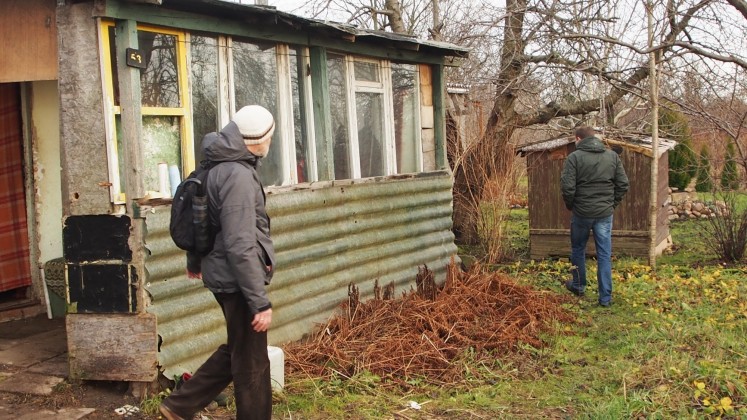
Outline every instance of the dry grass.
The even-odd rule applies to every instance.
[[[550,331],[557,320],[569,322],[574,318],[561,306],[567,297],[535,290],[515,283],[503,274],[484,272],[477,266],[465,274],[452,265],[443,288],[437,291],[431,271],[421,269],[418,279],[418,287],[399,299],[374,299],[368,302],[358,302],[356,287],[349,288],[350,300],[341,306],[341,311],[314,334],[312,339],[285,347],[288,372],[314,378],[331,376],[338,373],[350,377],[358,373],[367,372],[403,385],[408,379],[419,378],[434,384],[446,384],[461,380],[464,374],[460,363],[454,363],[470,349],[473,358],[491,358],[510,353],[524,344],[536,347],[543,346],[542,334]]]

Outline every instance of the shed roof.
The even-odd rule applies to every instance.
[[[350,24],[307,18],[278,10],[272,6],[236,3],[220,0],[120,0],[129,3],[149,4],[155,7],[164,7],[170,9],[235,20],[251,18],[255,22],[257,17],[261,22],[287,26],[294,30],[303,30],[345,40],[349,42],[363,41],[368,43],[383,44],[392,47],[406,50],[427,52],[444,56],[457,57],[464,57],[468,55],[469,49],[451,43],[422,39],[412,36],[383,31],[362,29]]]
[[[618,145],[630,150],[636,151],[648,156],[652,156],[652,138],[650,135],[634,134],[616,134],[598,135],[604,142],[610,145]],[[574,136],[563,136],[531,143],[519,146],[515,150],[523,156],[529,153],[553,150],[574,142],[575,140]],[[659,138],[658,153],[659,157],[667,151],[672,149],[676,146],[677,142],[670,139]]]

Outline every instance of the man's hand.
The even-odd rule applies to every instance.
[[[201,273],[195,273],[188,270],[187,271],[187,278],[194,279],[201,279],[202,277]]]
[[[255,314],[253,320],[251,324],[255,332],[262,332],[267,331],[272,321],[272,310],[271,308],[262,312]]]

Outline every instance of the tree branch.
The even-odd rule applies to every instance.
[[[743,0],[728,0],[726,1],[741,13],[746,20],[747,18],[747,2]]]

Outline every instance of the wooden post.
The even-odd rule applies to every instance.
[[[650,236],[649,253],[649,264],[653,271],[656,271],[657,234],[658,210],[658,131],[658,82],[656,53],[653,49],[653,4],[651,0],[647,0],[648,34],[648,45],[651,50],[649,56],[650,74],[649,78],[650,82],[650,93],[652,108],[652,152],[651,175],[649,219],[649,232]]]
[[[444,169],[448,167],[448,163],[446,157],[446,115],[445,102],[446,88],[444,76],[444,65],[432,65],[433,96],[434,125],[435,149],[435,155],[436,165],[438,169]]]
[[[145,279],[144,220],[140,217],[137,200],[144,196],[143,174],[142,127],[140,72],[139,68],[127,66],[126,61],[126,50],[129,48],[138,49],[137,21],[129,20],[117,22],[116,29],[116,35],[115,52],[117,56],[117,71],[119,82],[119,101],[121,112],[121,137],[124,172],[124,189],[126,197],[126,212],[133,222],[128,243],[132,252],[131,271],[131,283],[136,286],[137,306],[137,312],[144,312],[145,293],[142,286]]]

